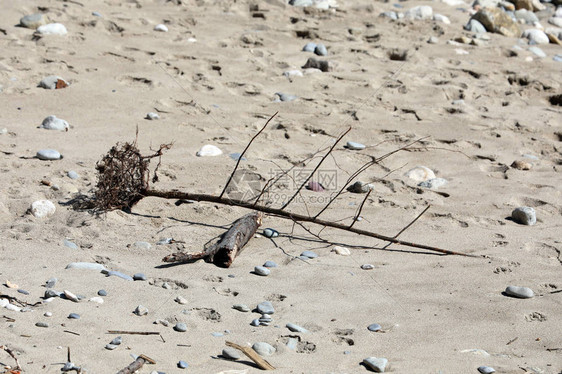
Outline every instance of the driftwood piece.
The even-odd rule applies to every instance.
[[[225,345],[239,350],[243,353],[255,363],[263,370],[276,370],[270,363],[265,360],[254,350],[250,347],[244,347],[234,343],[226,341]]]
[[[4,345],[1,345],[0,348],[1,349],[5,351],[8,354],[14,359],[16,364],[16,368],[15,369],[10,371],[9,373],[19,374],[22,370],[21,366],[17,358],[14,353],[11,349]]]
[[[262,214],[257,212],[252,212],[242,217],[235,221],[227,232],[222,235],[218,242],[201,252],[197,253],[188,253],[178,252],[167,256],[163,258],[163,262],[189,262],[204,258],[206,261],[211,262],[218,266],[227,268],[231,266],[235,258],[240,254],[247,243],[254,235],[261,224],[262,220]]]
[[[144,364],[148,362],[148,363],[155,364],[156,362],[148,357],[144,355],[140,355],[138,358],[126,367],[116,373],[119,374],[132,374],[134,373],[141,368]]]

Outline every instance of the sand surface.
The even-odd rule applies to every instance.
[[[528,51],[526,42],[496,34],[480,46],[447,44],[448,40],[463,36],[470,6],[408,0],[399,4],[346,0],[330,11],[296,8],[279,1],[47,1],[3,2],[0,26],[0,127],[8,131],[0,136],[0,225],[0,281],[17,284],[28,296],[2,284],[0,293],[31,304],[43,301],[46,280],[57,277],[55,289],[85,296],[78,304],[58,297],[22,313],[0,308],[0,341],[15,351],[25,373],[59,373],[70,347],[72,361],[92,373],[114,373],[133,361],[131,354],[145,354],[158,362],[139,371],[177,373],[179,359],[189,363],[188,373],[260,372],[249,360],[229,361],[219,358],[227,340],[243,345],[264,341],[278,348],[267,360],[281,373],[367,373],[361,362],[368,357],[387,357],[389,373],[476,373],[480,365],[492,366],[499,373],[560,373],[562,369],[562,197],[562,107],[548,103],[549,97],[561,94],[561,63],[552,59],[562,48],[554,44],[539,46],[548,56],[541,60]],[[281,236],[271,240],[261,236],[252,239],[230,269],[203,262],[163,268],[162,258],[178,249],[197,252],[248,210],[209,203],[175,204],[175,200],[145,198],[129,213],[114,211],[98,216],[74,209],[67,203],[78,194],[91,196],[97,180],[95,164],[117,142],[133,141],[138,128],[138,147],[147,154],[161,144],[174,143],[164,156],[155,188],[220,194],[235,163],[228,154],[240,152],[271,115],[278,115],[251,147],[239,168],[260,174],[264,181],[331,145],[348,126],[352,128],[319,170],[326,192],[304,191],[288,210],[313,215],[359,166],[422,137],[423,141],[374,165],[357,179],[375,186],[355,227],[393,237],[428,205],[432,208],[399,238],[480,257],[447,256],[395,245],[340,230],[322,229],[321,240],[288,220],[266,215],[263,226],[277,229]],[[288,78],[282,73],[300,69],[313,54],[300,50],[309,41],[325,44],[332,70]],[[395,22],[378,16],[382,11],[407,9],[424,4],[451,19],[451,25],[429,20]],[[34,30],[16,26],[22,16],[39,12],[66,26],[68,35],[33,37]],[[349,224],[365,195],[345,193],[320,217]],[[432,192],[403,175],[418,164],[429,168],[449,183]],[[91,270],[65,270],[67,263],[95,262],[126,274],[145,273],[149,281],[128,281]],[[255,305],[269,299],[275,308],[271,326],[250,326],[259,313],[234,311],[233,304]],[[528,205],[536,210],[537,225],[525,226],[508,219],[515,208]],[[103,347],[114,338],[107,330],[158,331],[160,335],[123,335],[123,344],[113,351]],[[36,218],[27,211],[35,200],[52,200],[57,210],[51,217]],[[276,207],[295,192],[297,183],[291,178],[267,197]],[[72,127],[66,133],[37,128],[48,114],[67,120]],[[36,86],[47,75],[59,75],[71,86],[51,91]],[[501,294],[510,285],[530,287],[536,295],[530,299],[517,299]],[[33,158],[39,149],[57,149],[65,157],[55,162]],[[197,158],[196,153],[206,143],[221,148],[223,155]],[[251,272],[268,259],[278,264],[266,278]],[[358,152],[342,147],[348,140],[363,143],[367,148]],[[102,288],[108,292],[103,304],[88,301]],[[298,96],[293,102],[275,102],[277,92]],[[293,334],[284,325],[295,322],[310,332]],[[334,243],[350,248],[350,257],[333,253]],[[320,257],[306,261],[294,258],[309,249]],[[407,51],[405,62],[389,59],[394,50]],[[509,167],[517,159],[530,163],[530,171]],[[286,347],[287,338],[301,339],[296,351]],[[314,158],[298,171],[311,172],[319,159]],[[146,316],[132,314],[138,304],[149,308]],[[185,334],[172,330],[177,321],[188,325]],[[0,364],[15,364],[7,354],[0,352]],[[173,238],[177,244],[155,245],[160,238]],[[383,332],[368,332],[371,323],[380,323]],[[159,113],[160,120],[143,119],[149,111]],[[139,240],[152,244],[149,250],[133,245]],[[159,23],[167,24],[168,32],[153,31]],[[77,250],[63,245],[65,239],[79,245]],[[177,295],[186,298],[187,305],[174,302]],[[440,38],[437,44],[426,43],[431,35]],[[68,313],[79,313],[80,320],[67,319]],[[169,320],[169,327],[154,323],[157,319]],[[374,264],[374,270],[361,270],[362,264]],[[322,227],[305,225],[316,235]],[[79,179],[69,179],[68,171],[79,173]],[[48,322],[49,328],[35,327],[36,322]]]

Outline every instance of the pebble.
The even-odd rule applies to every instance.
[[[528,39],[529,40],[529,44],[549,44],[549,39],[547,35],[543,31],[536,29],[529,29],[524,31],[522,35],[523,37]]]
[[[532,164],[526,161],[520,160],[516,160],[509,166],[511,167],[520,170],[530,170],[532,166]]]
[[[344,256],[349,256],[351,253],[349,249],[345,247],[340,246],[336,246],[331,250],[334,252],[339,255]]]
[[[67,290],[64,290],[63,292],[65,296],[68,300],[70,300],[74,302],[78,302],[79,300],[77,296],[71,292]]]
[[[51,89],[53,90],[59,88],[64,88],[70,85],[70,83],[58,76],[52,75],[44,78],[40,81],[38,86],[45,89]]]
[[[74,262],[69,264],[64,268],[67,269],[82,269],[93,270],[102,271],[106,270],[104,266],[102,264],[86,262]]]
[[[298,342],[300,341],[296,338],[292,337],[290,337],[287,342],[287,347],[292,350],[296,350],[297,346],[298,348]]]
[[[79,179],[79,174],[76,172],[72,170],[67,172],[67,175],[69,178],[74,180]]]
[[[361,269],[366,270],[371,270],[375,268],[374,265],[370,264],[363,264],[362,266],[361,264]]]
[[[450,19],[446,16],[439,14],[434,14],[433,16],[433,20],[439,22],[441,22],[448,25],[448,24],[452,24],[451,23]]]
[[[49,289],[45,291],[44,296],[46,298],[60,297],[64,294],[61,292],[50,289]]]
[[[169,283],[168,282],[164,282],[162,285],[162,288],[166,289],[170,289],[171,287]]]
[[[375,188],[372,184],[365,183],[360,181],[356,181],[356,182],[349,186],[348,186],[347,190],[350,192],[355,193],[366,193]]]
[[[45,322],[38,322],[34,325],[38,327],[48,328],[49,326],[49,324]]]
[[[393,20],[398,20],[398,16],[396,12],[392,11],[385,11],[378,16],[380,17],[384,17],[389,18]]]
[[[433,17],[433,9],[429,6],[421,5],[423,6],[416,6],[410,9],[405,12],[404,17],[408,19],[413,19],[417,20],[430,19]]]
[[[519,298],[531,298],[534,296],[534,292],[529,288],[525,287],[513,286],[508,286],[505,291],[507,295]]]
[[[263,302],[258,304],[257,307],[257,311],[262,314],[270,314],[268,315],[274,314],[275,311],[273,306],[271,302],[269,301],[265,301]]]
[[[312,258],[316,258],[319,256],[315,252],[306,250],[308,251],[305,251],[303,252],[299,255],[312,259]]]
[[[125,280],[132,281],[133,281],[133,278],[130,276],[126,274],[116,271],[106,271],[106,275],[109,277],[112,276],[116,276]]]
[[[17,292],[25,295],[29,295],[29,292],[23,289],[17,289]]]
[[[223,337],[224,335],[224,333],[220,332],[213,332],[210,334],[214,337]]]
[[[514,12],[515,17],[518,19],[524,20],[526,24],[534,24],[535,22],[539,22],[539,21],[538,17],[531,11],[526,10],[528,9],[519,9]]]
[[[139,316],[143,316],[148,314],[148,308],[145,307],[141,305],[138,305],[135,309],[133,313]]]
[[[46,281],[45,286],[47,288],[53,288],[56,284],[58,280],[57,278],[53,277]]]
[[[260,323],[259,319],[255,319],[251,321],[250,325],[253,326],[259,326],[260,324]]]
[[[229,153],[229,157],[234,160],[237,161],[240,159],[240,157],[242,161],[246,161],[248,160],[244,157],[241,158],[241,156],[241,154],[237,152],[235,152],[230,154]]]
[[[424,166],[416,166],[405,173],[405,176],[413,180],[418,182],[422,182],[436,177],[433,171],[430,169]]]
[[[372,324],[367,327],[369,331],[376,332],[380,331],[383,328],[379,325],[381,324],[373,323],[375,324]]]
[[[267,276],[270,274],[270,270],[267,268],[263,266],[255,266],[254,271],[257,275],[266,276]]]
[[[117,345],[111,344],[106,344],[105,347],[107,350],[113,350],[117,348]]]
[[[540,49],[541,48],[534,46],[530,46],[528,50],[532,53],[536,55],[536,56],[540,58],[544,58],[547,57],[546,53]]]
[[[273,261],[267,260],[269,261],[266,261],[263,265],[263,267],[270,268],[276,268],[278,265]]]
[[[512,211],[511,215],[513,220],[518,223],[525,225],[536,225],[536,214],[535,210],[531,207],[518,207]]]
[[[494,368],[486,366],[480,366],[479,368],[478,366],[478,371],[482,374],[490,374],[496,372],[496,370]]]
[[[92,13],[93,16],[98,17],[103,17],[103,16],[100,12],[94,11]]]
[[[213,145],[204,145],[196,154],[196,156],[201,157],[217,156],[222,154],[222,151],[217,147]]]
[[[160,118],[159,114],[153,112],[149,112],[149,114],[148,112],[145,118],[149,120],[156,120],[160,119]]]
[[[433,179],[426,180],[419,183],[418,184],[419,187],[422,187],[430,189],[437,189],[447,184],[448,182],[446,179],[442,178],[431,178]]]
[[[51,23],[44,25],[40,26],[37,28],[37,32],[44,35],[65,35],[67,34],[67,30],[65,26],[63,24],[59,23]]]
[[[154,27],[154,31],[164,32],[168,32],[168,27],[163,24],[159,24]]]
[[[283,74],[284,76],[289,78],[294,77],[303,77],[303,73],[299,70],[288,70],[290,71],[285,71]]]
[[[432,44],[436,44],[440,41],[439,40],[437,37],[433,36],[432,36],[428,39],[427,43]]]
[[[142,273],[137,273],[133,275],[133,280],[138,281],[146,281],[147,279],[146,275]]]
[[[152,323],[156,324],[160,324],[166,327],[168,327],[170,323],[168,323],[170,322],[164,319],[158,319]]]
[[[269,356],[275,353],[276,349],[272,346],[269,344],[265,342],[257,342],[252,345],[252,349],[261,356]]]
[[[134,243],[133,242],[133,247],[135,247],[137,249],[146,250],[151,249],[151,244],[147,242],[143,241],[138,241]]]
[[[42,149],[37,152],[36,157],[41,160],[58,160],[62,159],[62,155],[57,150],[51,149]]]
[[[289,330],[293,332],[306,333],[308,332],[308,330],[298,325],[291,323],[287,323],[286,326]]]
[[[174,326],[174,330],[180,332],[185,332],[187,331],[187,327],[185,323],[178,323]]]
[[[231,347],[227,347],[222,350],[222,356],[227,359],[232,360],[238,360],[241,356],[240,352],[238,350]]]
[[[552,17],[550,18],[549,18],[548,22],[553,25],[557,27],[562,28],[562,17]]]
[[[327,48],[322,44],[321,43],[315,46],[314,53],[319,56],[327,56],[328,54]]]
[[[375,372],[379,372],[380,373],[385,372],[385,369],[388,362],[389,361],[385,358],[367,357],[369,358],[364,359],[363,362],[366,366]]]
[[[553,59],[554,61],[558,62],[562,62],[562,54],[558,54],[554,56]]]
[[[188,367],[189,366],[187,362],[180,360],[177,365],[178,367],[179,368],[184,369]]]
[[[264,228],[263,235],[267,237],[267,238],[271,238],[278,237],[279,235],[278,231],[275,230],[271,228],[266,228],[265,230]]]
[[[486,28],[478,21],[474,19],[471,19],[464,27],[464,29],[473,33],[479,34],[483,34],[486,33]]]
[[[514,37],[519,37],[521,33],[519,26],[517,23],[508,13],[497,7],[484,7],[471,17],[480,22],[485,27],[487,31],[499,33],[505,36]]]
[[[76,313],[70,313],[68,316],[69,319],[80,319],[80,315]]]
[[[99,304],[103,304],[104,303],[104,299],[103,298],[98,296],[99,297],[93,297],[89,299],[89,301],[94,302]]]
[[[106,290],[102,289],[101,289],[96,293],[100,296],[107,296],[107,294],[108,294]]]
[[[345,146],[347,149],[354,150],[362,150],[366,148],[366,146],[360,143],[355,142],[351,141],[348,141]]]
[[[63,245],[71,249],[78,249],[78,245],[66,239],[63,240]]]
[[[187,299],[185,299],[185,298],[181,296],[177,296],[175,299],[175,301],[181,305],[184,305],[188,303]]]
[[[52,312],[45,312],[44,315],[46,317],[51,317],[53,315]]]
[[[312,42],[308,42],[303,48],[302,51],[309,52],[314,52],[316,48],[317,44]]]
[[[44,14],[38,13],[35,14],[27,15],[21,18],[20,21],[19,25],[26,28],[32,29],[36,29],[41,26],[46,24],[47,22],[47,18]]]
[[[296,100],[298,97],[295,95],[287,94],[280,92],[276,92],[275,94],[278,98],[275,99],[276,102],[288,102]]]
[[[247,305],[243,304],[236,304],[232,306],[232,308],[241,312],[249,312],[250,310],[250,309]]]
[[[163,245],[170,244],[172,243],[174,239],[172,238],[162,238],[155,244],[158,245]]]
[[[318,60],[312,57],[310,57],[307,61],[302,67],[304,69],[317,69],[323,72],[328,72],[334,69],[331,63],[327,61],[323,60]]]
[[[267,314],[261,314],[263,315],[259,318],[259,322],[263,324],[264,323],[269,323],[273,321],[271,315]]]

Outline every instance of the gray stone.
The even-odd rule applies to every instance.
[[[64,239],[63,241],[63,245],[71,249],[78,249],[78,245],[77,245],[71,241],[67,239]]]
[[[117,348],[117,345],[111,344],[106,344],[105,347],[107,350],[113,350]]]
[[[369,357],[363,360],[364,365],[370,369],[375,372],[379,372],[380,373],[385,372],[386,365],[388,364],[388,359],[384,358]]]
[[[416,6],[406,11],[404,15],[404,18],[409,19],[419,20],[430,19],[433,17],[433,11],[431,7],[426,5],[421,5],[423,6]]]
[[[514,37],[518,37],[521,32],[519,26],[507,13],[496,7],[485,7],[472,16],[472,19],[479,21],[484,26],[487,31],[501,34],[505,36]]]
[[[272,346],[269,344],[265,342],[257,342],[252,345],[252,349],[257,352],[260,356],[269,356],[275,353],[276,349]]]
[[[362,266],[361,264],[361,269],[366,270],[370,270],[374,269],[374,265],[370,264],[363,264]]]
[[[376,332],[380,331],[383,328],[379,325],[381,324],[373,323],[375,324],[372,324],[367,327],[369,331]]]
[[[373,185],[359,181],[356,181],[356,182],[349,186],[348,186],[347,190],[350,192],[355,193],[365,193],[369,192],[369,190],[373,189]]]
[[[302,67],[304,69],[317,69],[323,72],[328,72],[333,70],[333,65],[328,61],[322,60],[318,60],[312,57],[310,57],[307,61]]]
[[[158,245],[162,245],[171,244],[173,242],[173,238],[162,238],[155,244]]]
[[[266,261],[263,265],[264,267],[269,268],[276,268],[278,265],[273,261],[267,260],[269,261]]]
[[[45,89],[50,89],[52,90],[57,89],[57,85],[61,80],[63,84],[61,87],[65,87],[70,85],[71,84],[61,77],[53,75],[44,78],[40,81],[38,86]]]
[[[549,23],[557,27],[562,28],[562,17],[551,17],[550,19],[549,17],[548,23]]]
[[[94,11],[93,10],[92,15],[98,17],[103,17],[102,14],[96,11]]]
[[[185,323],[180,323],[182,322],[178,323],[174,326],[174,330],[180,332],[185,332],[187,331],[187,327]]]
[[[366,148],[366,146],[360,143],[355,142],[351,141],[348,141],[346,144],[346,148],[347,148],[351,150],[362,150]]]
[[[536,224],[536,214],[535,210],[531,207],[519,207],[513,210],[511,215],[513,220],[518,223],[525,225],[532,225]]]
[[[529,44],[549,44],[549,37],[542,30],[534,29],[529,29],[524,31],[522,35],[523,37],[528,39],[529,40]]]
[[[119,336],[115,338],[110,342],[110,344],[115,345],[120,345],[122,342],[122,338],[123,337]]]
[[[316,43],[310,42],[303,47],[302,51],[309,52],[314,52],[317,45]]]
[[[321,43],[315,46],[314,53],[319,56],[327,56],[328,54],[327,48],[322,44]]]
[[[139,249],[146,250],[151,249],[151,244],[147,242],[143,241],[138,241],[134,243],[133,242],[133,247],[137,248],[135,249]]]
[[[263,235],[266,236],[268,238],[272,238],[280,236],[279,235],[279,233],[275,230],[270,228],[266,228],[265,230],[264,228]]]
[[[268,323],[273,321],[272,317],[268,314],[262,314],[262,315],[259,319],[260,323]]]
[[[398,16],[396,12],[392,11],[385,11],[378,16],[381,17],[389,18],[393,20],[398,20]]]
[[[275,94],[278,98],[274,101],[281,102],[288,102],[296,100],[298,97],[295,95],[287,94],[280,92],[275,93]]]
[[[74,262],[69,264],[64,268],[67,269],[84,269],[102,271],[106,270],[104,266],[102,264],[85,262]]]
[[[44,315],[46,317],[52,317],[53,313],[52,315],[52,312],[45,312]]]
[[[529,51],[535,55],[540,58],[544,58],[547,57],[546,53],[540,49],[541,48],[535,46],[531,46],[530,48],[529,46]]]
[[[526,287],[512,286],[508,286],[505,291],[505,294],[515,297],[520,298],[530,298],[534,297],[534,293],[531,289]]]
[[[236,349],[229,347],[227,347],[222,350],[222,356],[227,359],[232,360],[238,360],[241,356],[240,352]]]
[[[21,18],[19,24],[23,27],[32,29],[36,29],[40,26],[47,24],[48,21],[46,16],[45,15],[40,13],[36,13],[36,14],[27,15]]]
[[[181,296],[178,296],[174,299],[178,304],[183,305],[184,305],[188,303],[188,300]]]
[[[525,9],[519,9],[514,12],[515,17],[518,19],[524,20],[526,24],[534,24],[535,22],[539,22],[539,20],[537,16],[531,11],[529,11]]]
[[[490,374],[496,372],[496,370],[494,368],[486,366],[480,366],[479,368],[478,366],[478,371],[482,374]]]
[[[298,325],[291,323],[287,323],[286,326],[289,330],[293,332],[306,333],[308,332],[308,330]]]
[[[76,313],[71,313],[68,315],[68,319],[80,319],[80,315]]]
[[[474,19],[471,19],[464,27],[464,29],[473,33],[480,34],[486,33],[486,28],[478,21]]]
[[[67,175],[69,178],[74,180],[79,179],[79,177],[78,173],[72,170],[67,172]]]
[[[147,279],[146,275],[142,273],[137,273],[133,275],[133,280],[138,281],[146,281]]]
[[[299,340],[298,339],[294,337],[290,337],[287,342],[287,347],[292,350],[296,350],[297,349]]]
[[[428,44],[436,44],[440,41],[439,40],[437,37],[433,36],[431,36],[427,41]]]
[[[232,306],[232,308],[241,312],[249,312],[250,310],[250,309],[247,305],[241,304],[236,304]]]
[[[145,119],[152,120],[156,120],[160,119],[160,118],[159,114],[152,112],[148,112],[145,118]]]
[[[101,289],[96,293],[100,296],[107,296],[107,294],[108,294],[106,290],[102,289]]]
[[[255,319],[251,321],[250,325],[253,326],[259,326],[260,324],[260,323],[259,319]]]
[[[145,307],[141,305],[138,305],[135,309],[133,313],[139,316],[143,316],[148,314],[148,308]]]
[[[273,306],[271,302],[269,301],[265,301],[263,302],[258,304],[256,309],[257,309],[258,312],[262,314],[274,314],[275,311]]]
[[[105,272],[108,277],[111,276],[115,276],[129,281],[133,281],[133,278],[130,276],[126,274],[116,271],[107,271]]]
[[[308,250],[301,253],[300,256],[303,256],[311,259],[315,258],[319,257],[317,256],[319,255],[312,251],[308,251]]]
[[[270,274],[270,270],[268,268],[261,266],[256,266],[254,269],[254,273],[258,275],[264,276],[268,276]]]
[[[437,189],[447,184],[449,182],[445,179],[441,178],[433,178],[428,180],[420,182],[418,186],[431,189]]]
[[[44,297],[47,298],[58,297],[62,297],[60,296],[64,293],[56,291],[52,289],[47,289],[44,294]]]
[[[189,366],[187,362],[180,360],[177,365],[179,369],[180,368],[183,369],[189,368],[187,367]]]
[[[45,284],[45,287],[49,289],[49,288],[53,288],[56,284],[58,280],[57,278],[53,277],[49,279],[48,279]]]
[[[62,159],[62,155],[56,150],[52,149],[42,149],[37,152],[36,157],[41,160],[58,160]]]
[[[214,337],[223,337],[224,335],[224,333],[220,332],[213,332],[210,334]]]
[[[38,327],[48,328],[49,326],[49,324],[45,322],[38,322],[34,325]]]

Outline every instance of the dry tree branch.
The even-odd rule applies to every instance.
[[[22,371],[21,365],[20,364],[17,358],[14,353],[11,349],[4,345],[1,345],[0,348],[10,355],[15,361],[16,365],[15,371],[17,372]]]

